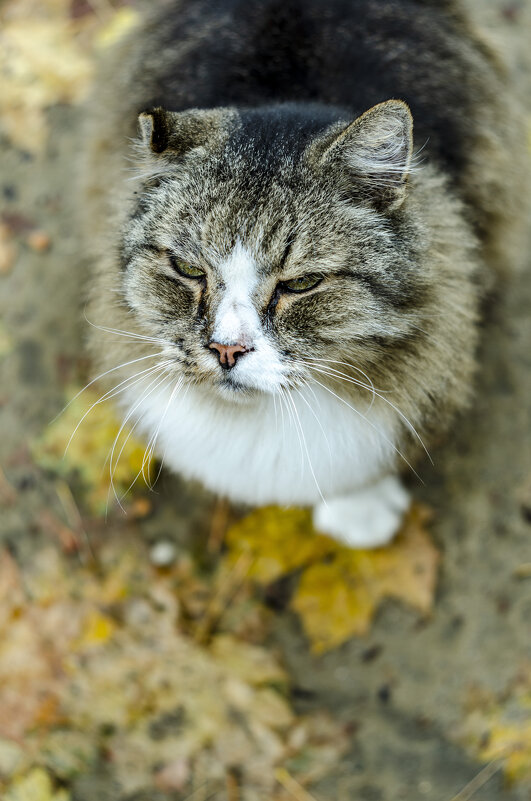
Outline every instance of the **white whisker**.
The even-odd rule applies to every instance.
[[[313,376],[312,380],[332,395],[358,415],[386,441],[411,470],[421,483],[424,483],[411,464],[401,452],[387,436],[382,432],[380,428],[371,421],[363,414],[344,399],[324,384],[320,382]]]
[[[150,382],[143,393],[140,398],[129,411],[122,423],[111,448],[109,458],[109,470],[111,487],[110,488],[113,492],[120,507],[124,511],[117,494],[114,485],[114,475],[121,456],[124,450],[128,440],[141,420],[137,420],[130,430],[116,458],[113,457],[120,437],[129,420],[137,409],[167,378],[165,371],[167,367],[172,362],[166,362],[158,366],[157,372],[163,371],[162,377],[158,375]]]
[[[420,435],[406,416],[400,409],[387,398],[383,397],[380,393],[372,388],[373,396],[378,397],[392,408],[401,418],[403,420],[410,431],[417,439],[433,465],[433,461]],[[337,378],[354,384],[359,385],[357,381],[344,373],[331,368],[327,371],[317,367],[313,367],[313,369],[320,373],[333,378]]]
[[[292,396],[288,393],[288,398],[291,404],[294,412],[296,424],[298,425],[309,467],[311,474],[323,503],[326,505],[326,501],[324,497],[314,471],[302,424],[300,418],[295,402]]]
[[[109,390],[89,407],[89,408],[83,415],[77,424],[68,441],[62,458],[64,458],[69,448],[74,437],[83,421],[94,408],[104,402],[111,399],[125,390],[133,386],[140,381],[145,376],[158,370],[159,365],[155,365],[126,378],[113,388]]]
[[[57,420],[76,399],[92,385],[103,378],[107,375],[120,369],[150,358],[155,358],[161,356],[160,352],[155,353],[140,357],[120,364],[100,374],[90,381],[80,390],[69,401],[50,423],[51,424]]]

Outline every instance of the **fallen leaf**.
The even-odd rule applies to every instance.
[[[266,585],[287,574],[334,551],[336,547],[331,539],[322,535],[316,534],[312,527],[311,512],[303,509],[281,509],[277,507],[265,507],[254,511],[232,526],[227,532],[226,543],[229,549],[227,560],[229,564],[233,564],[244,554],[249,557],[250,564],[248,576],[260,584]]]
[[[37,4],[29,0],[11,0],[1,5],[0,14],[2,45],[0,52],[0,116],[2,129],[15,145],[32,153],[41,154],[47,142],[49,131],[45,110],[56,103],[77,103],[85,98],[92,76],[96,49],[110,46],[127,33],[139,22],[140,14],[129,7],[114,9],[106,3],[106,13],[99,18],[93,14],[72,14],[71,0],[42,0]],[[44,249],[44,239],[36,249]]]
[[[35,13],[33,5],[26,3],[26,15],[10,14],[11,2],[2,11],[0,22],[2,26],[2,47],[0,51],[0,106],[3,130],[17,146],[33,152],[40,152],[46,143],[48,131],[44,110],[57,102],[72,102],[82,97],[87,89],[92,70],[90,60],[75,40],[72,22],[67,17],[66,10],[55,4],[55,14]],[[48,12],[53,4],[48,3]]]
[[[112,46],[131,32],[136,26],[140,24],[141,18],[139,12],[129,6],[125,6],[117,10],[106,24],[98,31],[95,41],[96,46],[102,48],[107,48]]]
[[[389,547],[371,550],[356,550],[338,547],[329,559],[311,565],[304,570],[292,602],[292,607],[301,617],[304,628],[315,652],[322,652],[338,646],[352,636],[365,634],[380,603],[389,596],[405,602],[426,615],[432,607],[439,555],[424,529],[429,513],[422,507],[414,506],[408,515],[401,532]]]
[[[531,782],[531,663],[527,663],[516,677],[503,692],[497,694],[490,691],[475,688],[470,692],[465,719],[457,734],[458,739],[466,744],[479,760],[484,762],[501,761],[506,776],[510,782]]]
[[[126,544],[112,539],[99,550],[96,562],[84,565],[49,547],[35,552],[23,573],[6,551],[0,559],[0,735],[1,797],[13,801],[54,801],[65,801],[53,790],[53,776],[65,783],[88,771],[103,751],[123,794],[152,790],[154,786],[187,792],[200,775],[213,787],[223,787],[227,772],[236,767],[241,778],[240,801],[269,801],[275,797],[275,769],[289,762],[291,775],[300,783],[306,783],[308,759],[332,771],[348,743],[340,724],[323,725],[316,718],[311,735],[310,717],[299,718],[289,704],[289,678],[274,653],[262,646],[250,644],[229,633],[213,633],[205,645],[196,641],[191,620],[183,621],[181,595],[187,592],[179,580],[194,571],[188,555],[162,572],[150,566],[148,544],[132,538]],[[20,749],[2,749],[2,743],[10,738],[20,744]],[[217,583],[204,581],[205,592],[216,595]]]
[[[70,795],[66,790],[60,790],[54,791],[51,779],[48,773],[44,770],[40,768],[34,768],[26,775],[16,779],[12,784],[4,797],[4,801],[69,801]]]

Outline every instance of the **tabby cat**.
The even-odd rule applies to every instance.
[[[512,262],[516,230],[524,216],[519,161],[523,141],[519,116],[497,59],[451,0],[172,0],[158,4],[104,65],[94,97],[87,146],[86,234],[95,260],[88,311],[94,360],[124,412],[168,467],[239,503],[313,506],[316,527],[353,547],[381,546],[394,537],[410,499],[399,478],[445,429],[469,399],[478,337],[478,308],[493,273]]]

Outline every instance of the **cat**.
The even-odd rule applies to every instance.
[[[456,2],[441,0],[173,0],[158,4],[101,69],[86,139],[87,169],[84,227],[95,262],[88,307],[93,359],[128,422],[133,423],[168,467],[237,503],[312,506],[316,528],[353,547],[379,547],[393,539],[411,500],[400,478],[447,428],[471,397],[481,300],[494,275],[513,261],[524,206],[520,159],[524,143],[520,115],[497,58],[475,32]]]

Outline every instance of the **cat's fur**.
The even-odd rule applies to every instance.
[[[478,334],[478,307],[493,270],[507,266],[524,209],[516,188],[522,129],[497,60],[449,0],[183,0],[164,3],[121,47],[104,71],[93,105],[95,112],[89,137],[86,228],[97,261],[88,315],[94,327],[91,347],[102,372],[134,359],[146,358],[110,373],[127,416],[153,441],[165,464],[230,498],[252,504],[314,504],[318,527],[353,545],[382,545],[395,533],[409,498],[394,476],[443,430],[469,398]],[[246,347],[232,370],[222,370],[211,342]],[[286,281],[308,274],[323,278],[319,285],[299,295],[286,291]],[[205,271],[205,279],[183,277],[174,270],[174,257]],[[165,367],[132,377],[160,362]],[[139,134],[135,149],[128,139]]]

